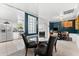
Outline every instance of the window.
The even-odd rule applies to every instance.
[[[36,18],[29,15],[28,16],[28,34],[36,33],[37,31],[36,32],[37,28],[36,30],[37,21],[36,23]]]

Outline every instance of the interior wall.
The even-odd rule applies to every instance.
[[[45,38],[40,38],[39,36],[39,40],[48,40],[49,36],[49,22],[44,21],[42,18],[39,18],[38,21],[39,22],[38,27],[38,32],[46,32],[45,33]],[[38,34],[39,34],[40,33],[38,33]]]
[[[63,32],[64,31],[68,31],[70,33],[79,33],[79,30],[77,29],[76,29],[75,25],[79,26],[77,25],[79,24],[75,24],[76,19],[67,21],[55,22],[51,22],[50,25],[50,29],[51,31],[54,27],[54,26],[59,29],[59,31]],[[64,27],[64,22],[68,22],[71,21],[72,23],[72,27]],[[68,24],[67,23],[67,25],[68,25]]]
[[[16,23],[17,21],[17,10],[8,6],[4,5],[5,4],[0,4],[0,20],[1,18],[0,22],[9,21],[11,23]]]

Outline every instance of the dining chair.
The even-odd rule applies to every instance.
[[[37,42],[34,41],[28,42],[28,40],[24,34],[21,34],[25,45],[25,49],[26,51],[25,56],[27,56],[28,48],[36,48],[37,46]]]
[[[55,37],[50,36],[49,41],[48,39],[48,44],[43,43],[39,45],[38,46],[35,50],[34,53],[35,57],[36,55],[43,56],[52,56],[53,55],[52,52],[53,54],[53,49],[55,42],[57,38]]]

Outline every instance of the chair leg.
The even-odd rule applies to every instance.
[[[28,47],[27,49],[26,47],[26,51],[25,56],[27,56]]]
[[[53,50],[54,50],[53,48],[52,53],[50,56],[53,56]],[[54,46],[52,47],[54,48]]]
[[[34,53],[34,57],[35,56],[38,54]]]
[[[57,39],[54,45],[55,47],[55,52],[57,52],[56,46],[57,42]]]
[[[56,45],[55,47],[55,52],[57,52]]]
[[[34,56],[36,56],[37,55],[35,51],[36,51],[36,48],[34,48]]]
[[[55,52],[57,52],[56,45],[55,43]]]

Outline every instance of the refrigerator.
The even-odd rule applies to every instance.
[[[13,40],[13,34],[12,25],[10,24],[0,24],[0,42],[4,42]]]

